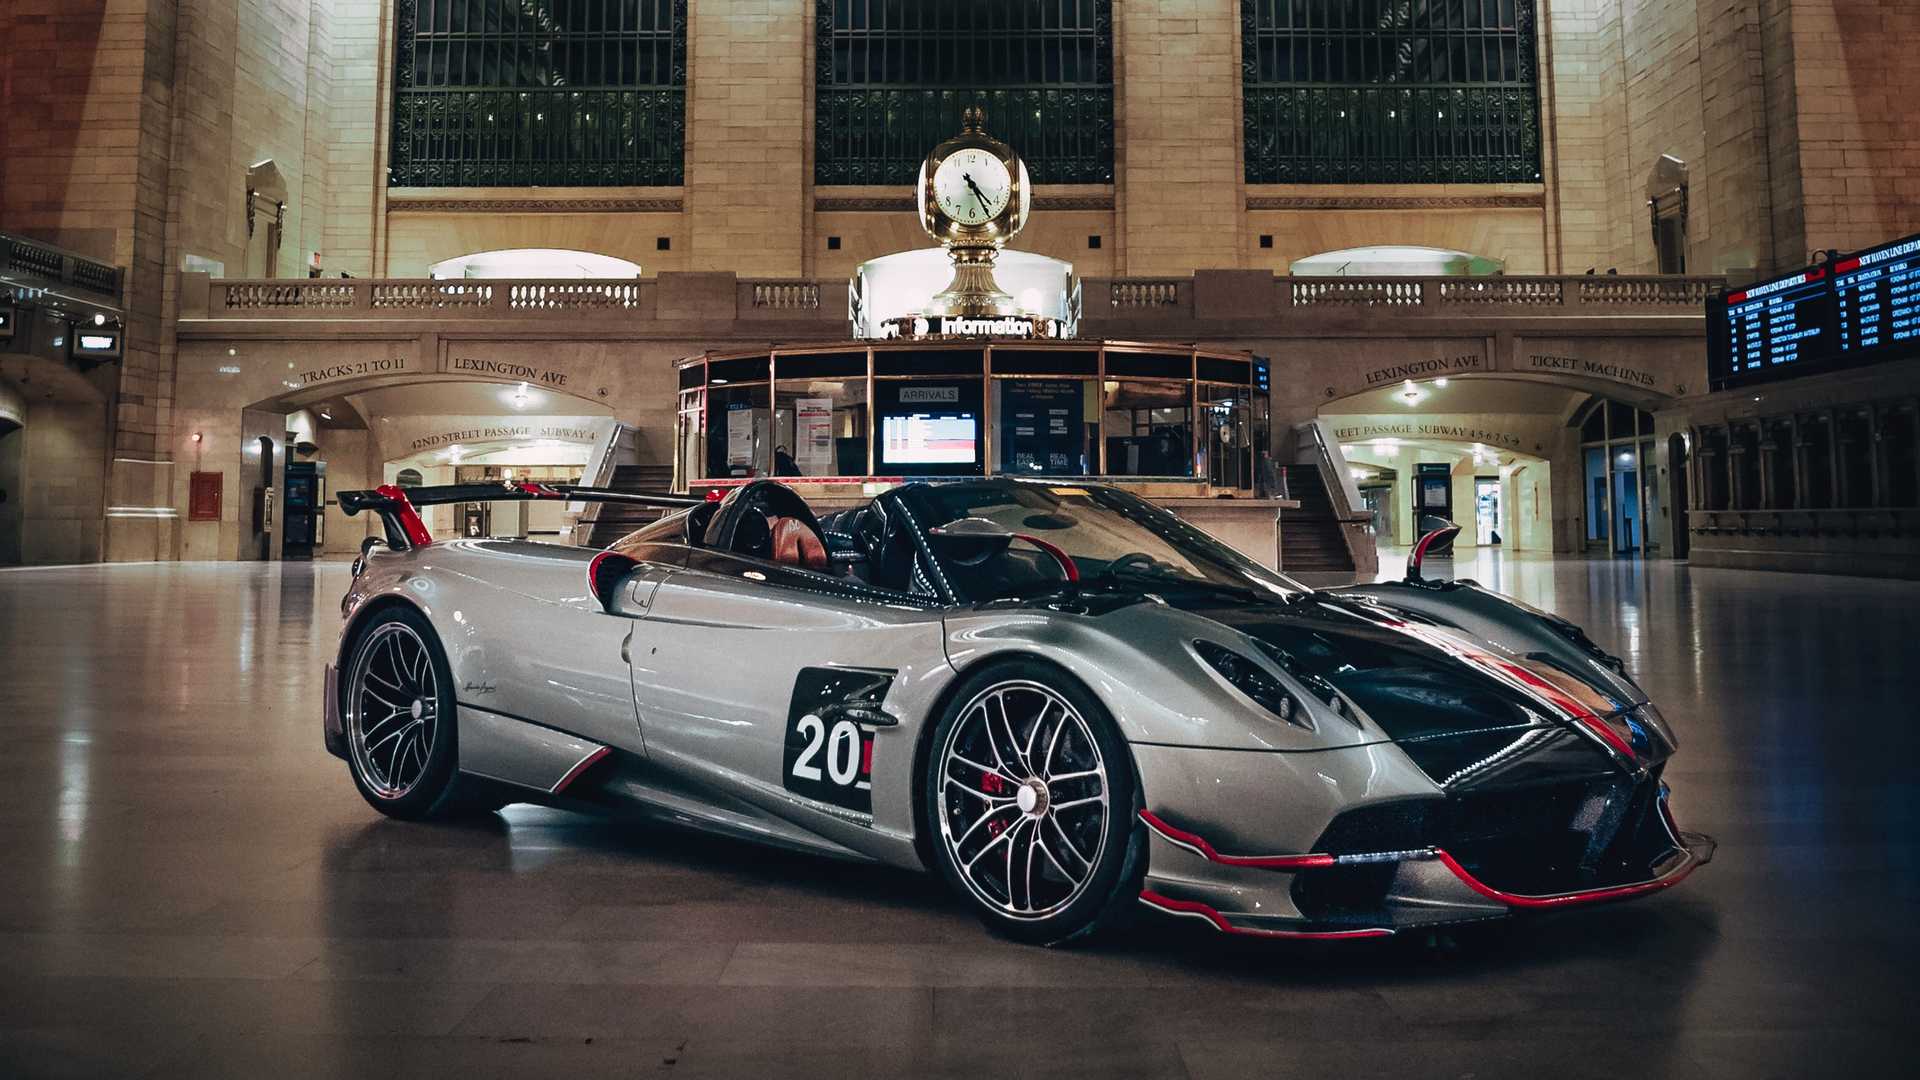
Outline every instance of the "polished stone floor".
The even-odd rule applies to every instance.
[[[1150,921],[1126,939],[1075,952],[1028,949],[991,938],[931,879],[774,853],[677,833],[632,831],[553,811],[517,807],[484,824],[421,827],[376,818],[319,742],[317,680],[335,636],[345,565],[145,565],[0,572],[0,1076],[856,1076],[860,1075],[1081,1076],[1790,1077],[1915,1075],[1920,992],[1920,720],[1913,705],[1920,676],[1920,583],[1690,569],[1663,563],[1484,558],[1460,571],[1574,618],[1628,662],[1679,729],[1683,746],[1669,773],[1681,822],[1719,836],[1719,859],[1679,889],[1638,903],[1544,917],[1486,937],[1313,947],[1225,938],[1183,922]]]

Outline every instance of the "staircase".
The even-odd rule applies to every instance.
[[[588,536],[588,547],[606,548],[630,532],[659,518],[669,511],[665,508],[640,506],[620,503],[597,503],[588,505],[587,515],[591,515],[592,528]],[[672,464],[623,464],[615,466],[607,487],[612,490],[630,492],[663,493],[671,490],[673,474]]]
[[[1341,517],[1336,514],[1326,478],[1316,464],[1286,464],[1286,493],[1301,504],[1298,508],[1281,510],[1282,571],[1288,573],[1353,573],[1355,566],[1344,535]]]

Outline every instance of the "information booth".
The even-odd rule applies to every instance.
[[[675,486],[680,490],[723,487],[766,476],[786,479],[823,510],[852,504],[887,486],[915,479],[1001,475],[1098,480],[1124,487],[1171,509],[1270,567],[1278,564],[1277,510],[1289,504],[1273,498],[1267,364],[1251,354],[1166,344],[1029,338],[928,339],[784,347],[691,357],[680,362]]]

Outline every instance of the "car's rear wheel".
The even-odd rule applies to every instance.
[[[457,719],[450,666],[429,622],[413,608],[393,606],[374,615],[358,633],[343,675],[342,698],[350,771],[361,796],[384,815],[413,820],[496,809],[504,804],[495,793],[457,772]]]
[[[1074,679],[1050,665],[1023,659],[997,662],[968,677],[952,698],[935,729],[922,786],[931,841],[942,872],[991,928],[1017,940],[1048,945],[1069,943],[1123,920],[1134,911],[1144,865],[1144,837],[1136,830],[1137,784],[1130,754],[1107,710]]]

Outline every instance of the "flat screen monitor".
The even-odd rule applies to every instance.
[[[973,465],[977,459],[978,422],[975,414],[968,412],[909,412],[883,415],[882,420],[882,443],[880,460],[883,465]]]

